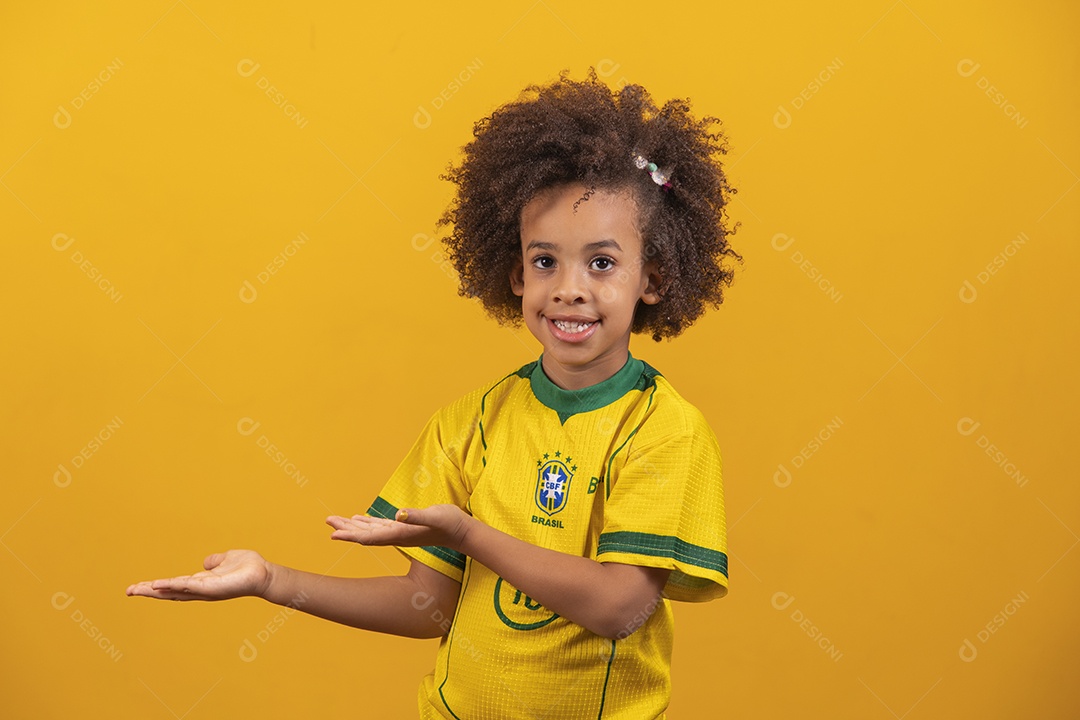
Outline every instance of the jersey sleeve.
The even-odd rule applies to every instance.
[[[597,548],[597,560],[671,569],[663,594],[672,600],[703,601],[723,597],[727,592],[728,581],[726,535],[720,451],[713,433],[701,414],[695,411],[680,422],[677,430],[649,438],[630,450],[624,465],[608,482],[603,525]]]
[[[421,508],[436,504],[450,503],[465,509],[471,493],[464,480],[464,466],[475,423],[470,421],[467,403],[460,401],[437,412],[429,421],[407,455],[392,475],[368,510],[369,516],[393,519],[400,507]],[[424,546],[420,547],[397,547],[405,556],[416,560],[457,581],[461,581],[465,565],[465,556],[458,552],[441,546]]]

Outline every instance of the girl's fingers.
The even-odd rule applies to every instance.
[[[358,515],[351,518],[346,518],[338,516],[331,516],[325,521],[339,533],[364,534],[374,531],[381,527],[393,525],[393,521],[386,519]],[[334,534],[333,539],[343,539],[344,536]]]
[[[163,589],[153,589],[151,580],[131,585],[127,590],[127,595],[132,596],[140,596],[158,599],[173,600],[190,600],[201,599],[201,597],[188,593],[173,590]]]
[[[348,518],[340,516],[329,516],[326,520],[327,523],[335,527],[356,527],[372,525],[388,524],[391,521],[381,518],[376,518],[360,515],[356,515]]]
[[[372,519],[368,520],[377,520],[377,522],[367,522],[352,524],[338,528],[331,535],[331,539],[351,541],[366,545],[390,544],[396,538],[401,536],[395,530],[395,526],[400,527],[399,523],[384,519]]]
[[[356,515],[347,521],[360,526],[384,526],[392,524],[391,520],[384,518],[378,518],[362,515]]]
[[[182,592],[186,592],[204,587],[208,577],[214,577],[213,573],[203,571],[194,575],[183,576],[167,579],[157,580],[152,583],[152,589],[158,590]]]

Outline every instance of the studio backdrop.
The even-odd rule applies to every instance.
[[[12,718],[414,717],[419,679],[433,667],[437,643],[359,632],[251,598],[217,604],[159,602],[124,596],[130,582],[197,571],[208,553],[247,547],[288,566],[349,577],[405,572],[406,562],[393,550],[330,542],[326,515],[364,512],[436,408],[537,358],[540,348],[525,329],[500,327],[458,291],[435,224],[453,195],[440,176],[472,136],[473,124],[532,84],[594,71],[611,86],[640,82],[658,102],[688,97],[696,114],[720,117],[728,142],[733,247],[744,256],[723,305],[670,343],[636,337],[631,346],[705,414],[723,450],[731,592],[718,602],[677,605],[671,718],[1076,718],[1080,710],[1077,670],[1080,498],[1076,474],[1080,142],[1076,133],[1080,10],[1062,2],[620,3],[565,2],[219,4],[196,0],[7,3],[0,13],[0,247],[3,254],[0,419],[1,716]]]

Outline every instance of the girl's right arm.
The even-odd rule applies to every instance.
[[[127,595],[177,600],[221,600],[246,596],[260,597],[276,604],[291,607],[328,620],[363,629],[417,638],[438,638],[447,632],[457,604],[460,583],[414,560],[407,575],[369,578],[346,578],[327,576],[296,570],[269,562],[256,552],[248,550],[231,550],[211,555],[204,562],[204,571],[191,575],[136,583],[127,589]]]

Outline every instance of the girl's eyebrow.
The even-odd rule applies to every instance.
[[[621,247],[614,239],[605,239],[586,244],[583,249],[589,252],[606,248],[612,248],[619,251],[623,251]],[[553,251],[559,249],[555,243],[537,240],[533,240],[526,246],[526,250],[539,249]]]
[[[613,239],[606,239],[590,243],[584,246],[584,249],[588,251],[592,251],[605,248],[611,248],[622,251],[621,246]]]

